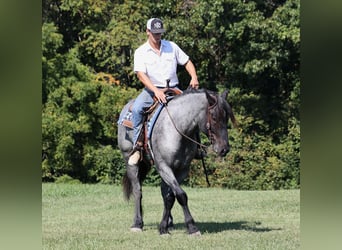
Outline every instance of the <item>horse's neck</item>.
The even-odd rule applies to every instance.
[[[203,127],[206,121],[206,115],[208,103],[206,98],[205,93],[195,93],[193,94],[189,94],[179,97],[179,99],[175,100],[175,105],[172,106],[174,115],[179,117],[179,125],[184,131],[188,130],[189,131],[193,130],[198,127]]]

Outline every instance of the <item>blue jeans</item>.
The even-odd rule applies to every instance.
[[[153,104],[154,100],[153,101],[154,94],[153,92],[146,88],[144,88],[142,92],[138,95],[134,102],[132,110],[132,121],[134,129],[133,141],[133,145],[135,146],[142,126],[143,116],[144,112],[144,108],[148,108],[149,107]],[[176,87],[173,87],[173,89],[177,89],[180,90]]]
[[[154,93],[148,89],[144,88],[142,92],[138,95],[134,102],[132,110],[132,121],[134,129],[133,144],[134,145],[136,144],[142,125],[144,110],[144,108],[150,107],[153,103],[153,99]]]

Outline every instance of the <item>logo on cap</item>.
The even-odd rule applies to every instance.
[[[158,29],[162,28],[162,24],[160,22],[156,21],[154,24],[154,29]]]

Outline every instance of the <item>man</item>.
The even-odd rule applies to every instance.
[[[137,164],[140,158],[140,153],[139,149],[142,145],[137,142],[143,119],[143,110],[153,104],[153,96],[161,103],[166,103],[166,97],[161,88],[165,88],[168,80],[169,80],[169,88],[177,88],[178,83],[177,70],[177,65],[183,65],[191,77],[190,86],[197,89],[199,86],[196,70],[188,55],[173,42],[161,39],[162,35],[165,31],[162,20],[158,18],[150,18],[147,23],[147,27],[146,31],[148,38],[147,42],[142,45],[135,51],[134,58],[134,70],[137,75],[138,79],[142,82],[145,87],[135,100],[132,111],[133,115],[133,119],[132,120],[134,129],[133,146],[133,152],[129,159],[128,163],[132,165]]]

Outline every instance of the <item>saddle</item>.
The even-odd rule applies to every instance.
[[[137,144],[140,145],[141,155],[143,156],[143,160],[147,160],[152,166],[154,164],[151,150],[148,143],[152,133],[153,127],[160,113],[164,106],[158,102],[158,101],[154,96],[154,101],[152,105],[144,110],[143,121],[141,129],[137,140]],[[132,109],[134,101],[129,108],[125,116],[121,119],[120,124],[128,128],[133,129],[132,116]],[[160,90],[162,90],[166,96],[167,102],[171,101],[175,96],[181,94],[182,90],[169,88],[165,88]]]

